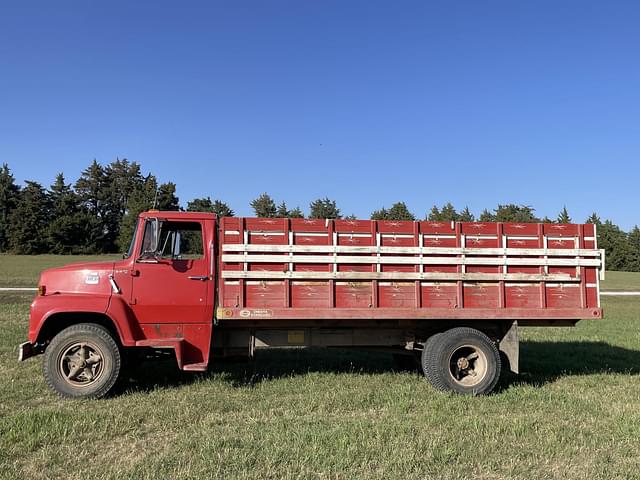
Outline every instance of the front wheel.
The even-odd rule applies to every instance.
[[[426,342],[422,354],[422,365],[425,376],[436,389],[464,394],[481,395],[490,393],[496,385],[500,377],[501,363],[499,352],[495,345],[487,335],[475,329],[464,327],[457,327],[438,334]]]
[[[99,325],[88,323],[74,325],[63,330],[55,336],[45,351],[44,360],[44,375],[48,386],[62,397],[79,398],[98,398],[107,394],[114,385],[120,372],[121,360],[120,350],[108,330]]]

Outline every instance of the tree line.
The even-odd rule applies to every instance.
[[[22,254],[52,253],[59,254],[86,254],[124,252],[128,248],[138,214],[149,209],[212,212],[222,216],[234,216],[234,211],[222,200],[206,197],[191,199],[183,209],[176,194],[176,185],[172,182],[160,183],[152,173],[144,174],[139,163],[118,158],[106,166],[94,160],[73,183],[68,182],[62,172],[47,189],[38,182],[28,180],[21,186],[17,184],[7,163],[0,170],[0,251]],[[430,221],[469,221],[535,223],[542,222],[572,223],[569,213],[564,206],[555,219],[537,217],[532,205],[502,204],[491,210],[485,208],[477,218],[466,205],[460,212],[449,202],[441,206],[434,205],[423,218]],[[597,224],[598,246],[607,250],[607,265],[609,270],[640,271],[640,230],[637,225],[627,233],[609,219],[603,221],[594,213],[583,222]],[[266,191],[249,203],[257,217],[286,218],[304,218],[305,214],[299,206],[289,209],[285,201],[277,202]],[[308,218],[355,219],[355,215],[343,215],[335,200],[326,197],[314,200],[309,205]],[[371,213],[370,218],[378,220],[418,220],[404,202],[398,202],[387,208],[383,206]]]

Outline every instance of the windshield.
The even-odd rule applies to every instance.
[[[139,219],[136,219],[136,222],[134,226],[133,234],[130,245],[128,251],[125,255],[124,258],[130,258],[133,253],[134,246],[136,239],[138,227]]]

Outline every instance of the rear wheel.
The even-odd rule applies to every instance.
[[[98,398],[107,394],[114,385],[119,375],[121,363],[121,357],[119,349],[110,333],[103,326],[87,323],[70,326],[63,330],[55,336],[45,351],[44,360],[44,375],[47,383],[51,389],[63,397],[82,398]]]
[[[479,395],[491,393],[500,378],[501,364],[499,352],[495,345],[487,335],[475,329],[464,327],[454,328],[431,337],[425,344],[422,355],[422,365],[425,376],[436,389],[446,391],[452,391],[463,394]]]

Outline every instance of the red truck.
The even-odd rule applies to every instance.
[[[573,326],[581,319],[602,319],[598,285],[604,270],[604,252],[597,249],[595,225],[345,220],[217,217],[213,214],[151,211],[140,214],[128,254],[121,261],[77,264],[46,270],[40,275],[38,294],[31,305],[28,341],[19,346],[19,360],[43,353],[46,384],[63,397],[101,397],[111,390],[119,375],[123,358],[142,349],[172,349],[180,370],[205,371],[213,358],[242,354],[253,356],[255,349],[266,347],[352,347],[384,350],[419,362],[426,377],[436,389],[472,394],[488,394],[497,384],[502,368],[518,372],[518,326]]]

